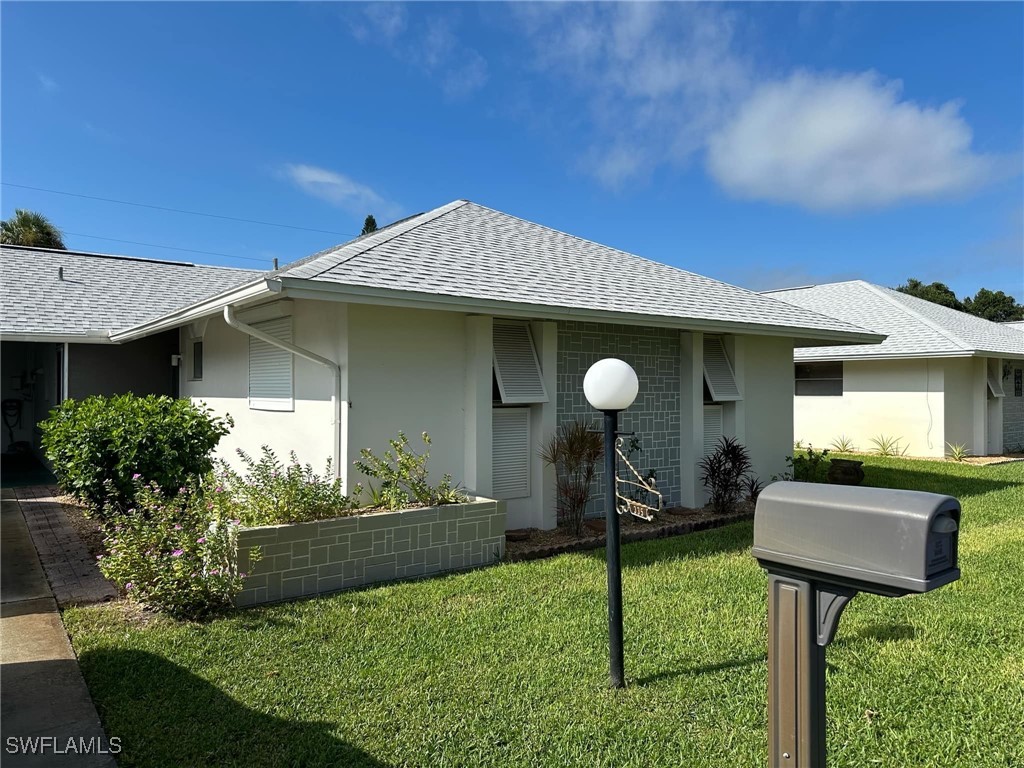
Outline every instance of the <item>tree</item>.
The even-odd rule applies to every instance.
[[[20,208],[16,208],[12,217],[0,222],[0,242],[9,245],[32,245],[42,248],[58,248],[63,251],[67,250],[61,231],[56,227],[42,214]]]
[[[360,234],[365,235],[369,234],[378,230],[378,227],[374,216],[372,214],[366,216],[362,230]]]
[[[955,294],[947,285],[937,282],[926,285],[919,280],[910,277],[905,285],[897,286],[896,290],[912,296],[960,311],[964,311],[965,307],[957,298]]]
[[[994,322],[1004,322],[1016,320],[1024,320],[1024,305],[1018,304],[1013,296],[1007,295],[1001,291],[992,291],[985,288],[980,288],[973,298],[968,297],[964,299],[964,309],[969,313]]]

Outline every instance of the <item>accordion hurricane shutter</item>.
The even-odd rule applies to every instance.
[[[492,433],[493,452],[492,457],[492,487],[494,496],[500,500],[530,496],[530,409],[526,407],[519,408],[497,408],[493,410]]]
[[[729,360],[721,336],[705,336],[703,358],[705,379],[714,401],[733,401],[742,399],[736,381],[732,366]]]
[[[286,350],[250,336],[249,343],[249,404],[252,409],[289,411],[293,410],[293,358],[291,353]],[[253,327],[277,339],[290,343],[292,339],[292,318],[286,317],[258,323],[253,323]]]
[[[529,326],[522,323],[495,323],[493,329],[493,343],[494,367],[502,403],[507,404],[523,404],[546,403],[548,399],[538,359]]]

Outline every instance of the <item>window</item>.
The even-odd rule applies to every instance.
[[[190,380],[202,380],[203,376],[203,340],[194,340],[190,342],[190,358],[189,360]]]
[[[795,395],[800,396],[843,396],[843,364],[841,360],[832,362],[821,362],[799,363],[795,365]]]
[[[529,325],[522,323],[496,322],[493,327],[493,365],[502,404],[524,404],[547,403],[548,399],[538,358]]]
[[[725,346],[722,338],[718,336],[704,336],[703,361],[705,383],[713,401],[717,402],[728,401],[736,401],[742,399],[731,363],[726,352]]]
[[[294,409],[293,394],[293,356],[289,351],[254,337],[249,337],[249,405],[251,409],[282,411],[290,411]],[[276,339],[292,343],[292,317],[285,317],[258,323],[252,323],[252,327]]]

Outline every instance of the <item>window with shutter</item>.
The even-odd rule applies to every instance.
[[[249,405],[251,409],[263,410],[290,411],[294,409],[293,392],[293,355],[288,351],[254,337],[249,337]],[[285,317],[258,323],[252,323],[252,327],[282,341],[292,343],[292,317]]]
[[[547,403],[548,399],[538,358],[529,325],[522,323],[503,323],[496,322],[493,327],[493,357],[494,369],[502,404],[522,404]]]
[[[495,498],[501,500],[526,497],[530,495],[530,408],[495,408],[492,412],[492,492]]]
[[[1002,385],[1002,378],[999,360],[990,358],[987,362],[987,373],[988,387],[994,397],[1005,397],[1005,392]]]
[[[704,377],[714,402],[735,401],[742,399],[732,366],[727,355],[722,337],[717,336],[705,336],[703,348]]]
[[[704,455],[706,456],[714,453],[720,439],[724,433],[724,421],[723,406],[719,405],[704,405],[704,435],[703,439]]]

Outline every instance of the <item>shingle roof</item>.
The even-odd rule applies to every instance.
[[[864,330],[841,320],[793,306],[782,301],[573,236],[462,199],[284,267],[275,276],[365,288],[386,289],[470,299],[601,312],[619,312],[675,319],[783,327],[792,329],[864,334]]]
[[[119,256],[4,245],[0,250],[3,286],[0,298],[0,335],[46,335],[76,337],[132,326],[235,286],[250,282],[261,274],[257,271]],[[58,278],[63,266],[63,280]]]
[[[879,345],[818,347],[807,347],[796,351],[796,359],[845,359],[899,357],[932,357],[982,355],[1024,357],[1024,336],[1018,330],[880,286],[858,280],[767,292],[765,294],[813,311],[826,312],[844,320],[887,335],[887,339]]]

